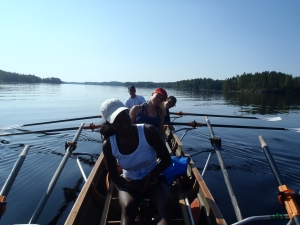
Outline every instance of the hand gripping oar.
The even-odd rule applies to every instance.
[[[77,127],[71,127],[67,128],[54,129],[46,130],[30,131],[19,132],[17,133],[8,133],[0,134],[0,138],[2,136],[21,135],[27,134],[40,133],[55,132],[59,131],[76,130],[79,128]],[[84,128],[82,129],[91,129],[92,131],[97,128],[101,127],[101,125],[91,124],[87,126],[82,127]]]
[[[194,116],[201,116],[218,117],[232,118],[249,119],[258,119],[266,121],[273,122],[277,121],[282,120],[281,117],[268,117],[270,118],[264,117],[250,117],[238,116],[222,115],[206,114],[189,113],[183,112],[179,111],[181,112],[170,112],[170,114],[178,115],[181,116],[185,115]]]
[[[216,127],[233,128],[240,128],[255,129],[259,129],[276,130],[287,130],[291,131],[298,132],[300,133],[300,128],[287,128],[273,127],[269,127],[251,126],[234,125],[218,124],[211,124],[211,126]],[[198,123],[195,121],[186,123],[178,122],[165,122],[166,125],[181,125],[185,126],[198,127],[207,126],[207,124],[199,123]]]
[[[261,146],[265,154],[270,166],[279,186],[278,188],[280,192],[278,194],[278,199],[282,205],[284,205],[290,218],[294,223],[296,225],[300,225],[300,210],[299,205],[296,198],[296,194],[285,185],[285,183],[282,177],[274,159],[263,137],[259,135],[259,141],[260,139]]]
[[[79,120],[87,119],[98,118],[102,118],[101,115],[96,116],[85,117],[75,118],[61,120],[58,120],[43,122],[27,124],[19,125],[15,125],[5,128],[0,128],[0,131],[2,131],[14,129],[21,127],[32,126],[37,125],[41,125],[53,123],[65,122]]]

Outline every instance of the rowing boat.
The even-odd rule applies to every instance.
[[[101,154],[88,178],[75,203],[65,223],[66,224],[87,224],[91,225],[96,224],[119,224],[121,211],[118,200],[117,188],[109,178],[103,154]],[[211,225],[209,224],[225,225],[226,223],[218,207],[207,186],[198,171],[191,158],[187,170],[186,174],[179,176],[170,188],[172,195],[173,224],[194,224]],[[139,208],[136,219],[136,224],[157,224],[155,211],[149,199],[143,199]],[[173,132],[166,128],[166,144],[170,154],[178,156],[188,156],[178,136]]]
[[[224,178],[233,207],[237,218],[237,222],[231,225],[240,225],[255,221],[278,220],[286,220],[282,224],[286,224],[287,219],[290,220],[289,224],[300,225],[300,206],[299,208],[300,197],[286,185],[266,144],[261,136],[260,139],[262,146],[268,160],[273,173],[279,185],[279,202],[287,209],[287,214],[262,215],[243,218],[233,191],[221,152],[221,140],[215,137],[213,129],[207,116],[205,125],[209,128],[213,150],[211,150],[201,175],[195,165],[191,157],[204,151],[189,155],[183,147],[181,140],[188,131],[204,125],[195,122],[189,123],[176,123],[176,125],[187,125],[193,128],[182,128],[175,131],[186,130],[180,140],[174,131],[169,130],[168,125],[165,126],[166,144],[170,154],[179,157],[189,157],[190,160],[184,173],[177,176],[170,188],[172,195],[172,202],[173,224],[184,224],[223,225],[227,224],[203,179],[204,174],[212,154],[216,153]],[[67,143],[66,152],[34,214],[28,224],[36,223],[41,213],[68,158],[71,156],[76,159],[86,183],[82,189],[65,223],[66,224],[120,224],[120,219],[121,211],[118,200],[118,192],[116,187],[109,177],[106,167],[103,153],[99,157],[94,154],[86,153],[73,153],[76,147],[76,143],[82,129],[94,129],[95,125],[86,126],[82,123],[72,141]],[[0,192],[0,217],[4,214],[6,206],[6,197],[23,162],[30,146],[26,145],[12,171]],[[136,220],[136,224],[156,224],[157,214],[154,207],[149,199],[143,199],[138,209]],[[98,159],[88,178],[86,177],[77,156],[86,155]]]

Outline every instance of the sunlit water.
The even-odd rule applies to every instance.
[[[286,130],[282,131],[249,129],[225,128],[214,127],[215,136],[222,138],[222,155],[243,217],[280,213],[287,213],[277,200],[277,184],[269,165],[261,148],[258,136],[263,135],[269,147],[287,185],[295,191],[300,189],[299,171],[300,171],[299,133]],[[81,126],[82,121],[87,124],[94,123],[101,123],[102,119],[93,119],[43,125],[22,127],[25,124],[55,120],[99,115],[99,107],[104,100],[114,97],[124,101],[128,96],[126,87],[63,84],[64,85],[28,84],[0,85],[0,133],[13,133],[25,130],[43,130]],[[9,174],[25,145],[31,145],[30,150],[7,198],[7,211],[1,220],[0,224],[28,223],[46,190],[50,181],[63,157],[66,142],[71,142],[77,130],[71,131],[42,134],[35,134],[0,136],[0,187],[2,187]],[[233,119],[214,117],[209,117],[211,124],[226,124],[252,126],[295,128],[300,128],[299,100],[293,97],[261,94],[237,94],[223,95],[218,92],[210,92],[192,93],[173,90],[167,90],[169,95],[175,95],[178,100],[176,107],[169,111],[174,112],[182,111],[192,113],[253,116],[258,117],[269,117],[280,116],[283,121],[271,122],[260,120]],[[69,159],[48,200],[38,221],[39,224],[63,224],[84,182],[76,161]],[[217,158],[215,153],[212,157],[204,177],[228,224],[235,223],[236,219]],[[202,127],[189,131],[183,139],[183,143],[187,151],[191,154],[212,149],[209,139],[210,135],[207,127]],[[99,134],[85,129],[80,136],[76,152],[87,152],[97,154],[101,154],[101,146]],[[192,157],[201,173],[209,153],[203,152]],[[173,122],[189,122],[193,121],[205,123],[205,118],[201,116],[185,116]],[[93,166],[93,161],[88,157],[80,157],[85,173],[89,174]],[[150,97],[152,89],[137,88],[137,94],[143,95],[146,99]],[[184,131],[179,131],[177,136],[181,137]],[[183,126],[175,126],[177,130]],[[19,128],[11,129],[14,125]]]

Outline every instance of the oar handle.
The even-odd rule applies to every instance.
[[[262,149],[263,148],[268,146],[267,145],[263,137],[264,136],[259,136],[259,140],[261,144]]]
[[[283,177],[282,177],[280,172],[272,155],[263,137],[264,136],[259,136],[259,140],[261,144],[261,146],[264,152],[269,164],[276,179],[278,183],[278,185],[283,185],[285,183]]]

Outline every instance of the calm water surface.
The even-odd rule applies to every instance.
[[[249,129],[225,128],[214,128],[215,135],[222,138],[222,154],[243,218],[256,215],[262,215],[286,212],[277,199],[277,184],[259,143],[258,136],[263,135],[275,159],[285,181],[288,186],[295,191],[300,189],[299,141],[300,133],[289,131],[280,131]],[[82,123],[102,123],[101,119],[68,122],[19,128],[7,130],[14,125],[18,125],[64,119],[99,115],[100,103],[109,98],[114,97],[124,101],[128,96],[126,87],[62,84],[64,85],[28,84],[0,85],[0,129],[4,129],[0,133],[15,132],[22,130],[40,130],[62,128],[78,126]],[[31,134],[0,137],[0,187],[2,187],[18,157],[26,144],[31,147],[17,178],[7,198],[7,211],[1,220],[0,224],[28,223],[46,190],[50,181],[63,157],[65,143],[73,140],[76,130],[63,132],[42,134]],[[215,124],[225,124],[254,126],[300,128],[300,100],[292,96],[240,93],[231,93],[225,96],[218,92],[210,92],[192,93],[173,90],[167,90],[169,95],[175,95],[178,99],[177,106],[170,111],[175,112],[182,111],[191,113],[233,115],[264,117],[281,116],[283,121],[275,122],[268,122],[261,120],[231,119],[210,117],[210,123]],[[39,224],[63,224],[69,213],[76,197],[84,183],[76,161],[71,158],[66,165],[38,221]],[[213,155],[204,178],[220,208],[228,224],[236,222],[235,216],[216,155]],[[184,147],[192,154],[212,148],[209,141],[210,136],[207,127],[190,130],[183,140]],[[83,131],[78,141],[76,152],[87,152],[101,154],[101,145],[99,135],[90,131]],[[201,172],[209,153],[201,153],[192,157]],[[206,122],[204,117],[186,116],[175,120],[175,122]],[[94,163],[89,157],[83,157],[81,161],[86,174],[90,173]],[[136,93],[142,95],[147,99],[151,96],[152,89],[138,88]],[[177,136],[181,137],[184,131],[179,131]],[[278,224],[274,222],[268,222],[263,224]],[[287,224],[286,220],[279,224]]]

